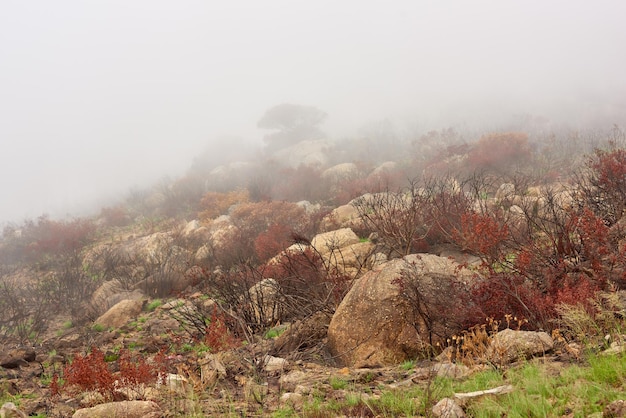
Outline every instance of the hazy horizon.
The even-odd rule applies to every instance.
[[[503,126],[524,114],[542,117],[556,125],[584,128],[599,124],[606,128],[626,120],[626,80],[624,76],[626,33],[622,23],[626,5],[617,1],[567,1],[543,2],[459,1],[419,2],[345,1],[341,2],[237,1],[226,2],[106,1],[5,1],[0,21],[0,138],[2,161],[0,165],[0,223],[48,214],[55,216],[75,214],[106,198],[123,195],[133,187],[146,187],[162,178],[183,175],[196,156],[209,149],[218,154],[228,148],[218,138],[239,137],[246,143],[260,146],[264,132],[255,125],[266,109],[283,102],[315,106],[329,114],[323,129],[332,139],[355,135],[365,125],[388,119],[399,128],[431,129],[462,125],[488,130]]]

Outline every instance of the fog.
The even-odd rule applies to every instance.
[[[400,129],[428,129],[463,125],[485,130],[496,129],[523,115],[535,115],[576,129],[596,125],[606,127],[626,120],[626,57],[625,2],[615,1],[399,1],[171,1],[151,0],[115,1],[3,1],[0,18],[0,221],[18,221],[45,213],[55,216],[78,214],[134,187],[144,187],[166,176],[182,176],[197,154],[230,152],[228,137],[241,137],[250,149],[261,146],[264,133],[255,124],[267,109],[282,102],[316,106],[330,115],[322,128],[332,138],[349,137],[374,121],[389,120]]]

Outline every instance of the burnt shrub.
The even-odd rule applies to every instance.
[[[502,133],[494,133],[482,136],[471,148],[468,153],[467,164],[466,168],[471,172],[478,170],[486,170],[499,173],[507,173],[518,168],[525,166],[530,162],[532,155],[532,149],[529,143],[527,134],[519,132],[506,132]]]
[[[623,215],[626,208],[626,150],[614,146],[608,150],[596,149],[592,155],[588,158],[585,164],[586,171],[579,176],[578,186],[580,187],[583,203],[604,220],[609,226],[615,224]]]
[[[131,222],[131,218],[129,213],[125,206],[120,205],[116,206],[106,207],[102,208],[100,214],[100,218],[105,226],[112,227],[120,227],[129,225]]]

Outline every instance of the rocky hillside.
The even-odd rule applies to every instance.
[[[405,386],[431,384],[436,375],[460,379],[485,369],[506,370],[511,364],[538,356],[576,362],[587,348],[621,341],[620,327],[624,310],[622,289],[626,283],[626,217],[626,151],[618,142],[597,143],[595,150],[564,148],[565,142],[533,143],[525,133],[486,134],[471,144],[444,132],[430,134],[395,156],[388,152],[356,162],[342,160],[349,145],[322,141],[302,141],[250,161],[215,167],[195,166],[186,177],[148,191],[133,193],[123,205],[103,208],[98,217],[63,220],[41,218],[5,228],[1,241],[0,358],[3,399],[17,404],[16,411],[7,413],[46,416],[256,416],[278,414],[321,416],[310,412],[312,403],[360,394],[358,406]],[[435,409],[439,416],[460,416],[468,404],[449,400]],[[438,399],[429,396],[420,413],[431,414]],[[341,414],[372,416],[362,407]],[[339,387],[338,381],[351,382],[351,395]]]

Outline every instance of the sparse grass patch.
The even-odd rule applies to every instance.
[[[348,380],[334,376],[331,376],[329,380],[331,387],[335,390],[345,389],[348,385]]]
[[[163,304],[161,299],[155,299],[146,305],[146,311],[151,312],[152,312],[157,308]]]
[[[96,332],[103,332],[105,329],[104,325],[98,323],[94,323],[92,327],[92,330]]]
[[[415,368],[416,363],[415,360],[408,360],[404,362],[400,365],[400,367],[401,369],[407,371],[411,370],[414,368]]]

